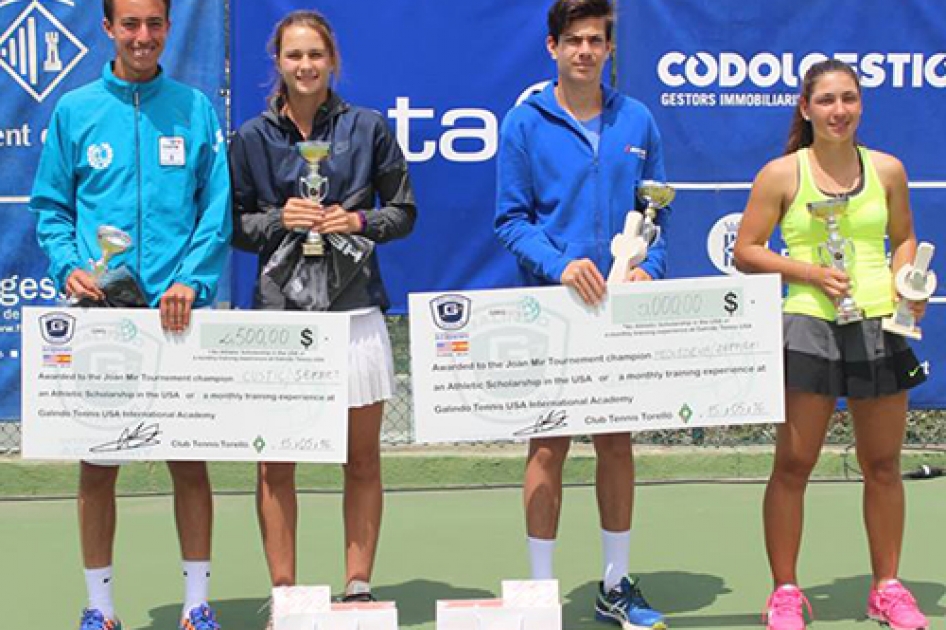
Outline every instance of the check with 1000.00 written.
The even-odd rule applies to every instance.
[[[574,292],[562,286],[410,295],[411,350],[416,434],[418,442],[478,441],[784,421],[780,279],[775,275],[758,275],[661,281],[610,286],[606,302],[595,309],[585,306]]]

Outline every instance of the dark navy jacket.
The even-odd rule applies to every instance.
[[[384,118],[376,111],[350,105],[333,93],[317,113],[310,138],[303,138],[295,125],[281,113],[282,101],[278,98],[272,99],[268,110],[244,124],[231,141],[230,159],[234,198],[234,246],[259,254],[261,270],[289,232],[281,222],[282,209],[289,197],[299,197],[299,181],[306,164],[296,149],[296,143],[305,140],[320,140],[331,142],[331,154],[320,166],[320,172],[329,179],[329,188],[323,205],[339,204],[348,211],[364,210],[367,221],[363,236],[378,244],[404,237],[412,231],[416,216],[416,206],[405,159]],[[376,256],[373,252],[361,275],[330,308],[341,311],[371,306],[388,307],[389,303],[383,286]],[[273,308],[266,295],[257,290],[256,307]]]

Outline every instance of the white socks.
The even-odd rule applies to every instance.
[[[554,579],[553,560],[556,539],[548,540],[528,537],[528,546],[530,559],[531,573],[531,579],[535,580],[546,579]]]
[[[603,589],[605,594],[619,584],[622,578],[628,574],[629,568],[630,530],[619,532],[610,532],[602,529],[603,573]]]
[[[185,583],[185,599],[182,617],[187,617],[190,611],[208,601],[210,566],[210,561],[183,561],[183,568]],[[112,595],[112,566],[101,568],[84,570],[89,600],[88,609],[98,609],[107,619],[115,619],[115,613]]]
[[[371,593],[370,584],[365,581],[354,579],[346,584],[345,596],[362,595]]]
[[[185,584],[185,597],[182,617],[187,619],[191,610],[208,602],[210,567],[211,563],[207,561],[186,561],[182,561]]]
[[[85,569],[84,571],[89,601],[88,608],[100,610],[107,619],[115,619],[115,613],[112,595],[112,566],[94,569]]]

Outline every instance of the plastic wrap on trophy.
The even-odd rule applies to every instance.
[[[328,179],[319,171],[320,163],[330,155],[331,143],[323,141],[306,141],[297,143],[297,148],[306,163],[306,172],[300,179],[300,193],[302,197],[321,205],[328,192]],[[303,242],[303,256],[321,256],[325,255],[323,239],[317,231],[309,230]]]
[[[660,233],[660,227],[655,223],[658,211],[669,206],[675,196],[675,190],[665,183],[648,180],[640,182],[636,194],[645,206],[642,212],[631,210],[627,214],[623,231],[612,237],[611,250],[614,261],[607,280],[608,284],[619,284],[625,282],[631,270],[639,265],[646,257],[649,247]]]
[[[298,244],[307,236],[297,231],[286,235],[263,269],[258,289],[260,301],[267,304],[269,308],[323,311],[328,310],[345,291],[367,264],[375,246],[373,241],[357,235],[327,234],[324,238],[328,246],[325,255],[317,257],[304,255]]]
[[[818,246],[819,256],[823,264],[843,272],[847,273],[848,260],[854,253],[854,246],[852,241],[841,234],[840,223],[841,216],[846,212],[848,204],[848,198],[844,196],[821,201],[808,203],[807,207],[812,216],[825,222],[828,235],[826,241]],[[849,293],[836,301],[836,323],[842,325],[864,320],[864,312],[855,302],[854,298]]]

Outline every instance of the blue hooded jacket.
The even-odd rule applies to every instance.
[[[150,305],[155,306],[170,285],[180,282],[196,291],[195,307],[211,304],[228,254],[232,222],[230,211],[230,187],[224,136],[209,100],[199,91],[165,77],[161,72],[148,83],[125,82],[115,76],[106,62],[101,79],[64,95],[53,113],[34,184],[30,208],[38,214],[37,237],[50,260],[50,274],[61,291],[70,273],[102,257],[95,233],[102,224],[121,228],[133,238],[131,248],[113,258],[110,267],[127,266],[137,277]]]
[[[589,258],[606,277],[614,260],[609,249],[612,237],[623,229],[627,212],[643,206],[636,198],[636,189],[642,180],[665,181],[661,139],[652,115],[643,104],[603,85],[602,129],[597,154],[579,123],[558,104],[554,94],[554,83],[550,82],[544,89],[510,111],[502,123],[498,160],[497,206],[494,227],[499,240],[517,258],[522,283],[527,286],[558,284],[565,267],[573,260]],[[668,208],[658,212],[657,222],[662,228],[640,267],[655,279],[663,278],[666,272],[666,236]]]

